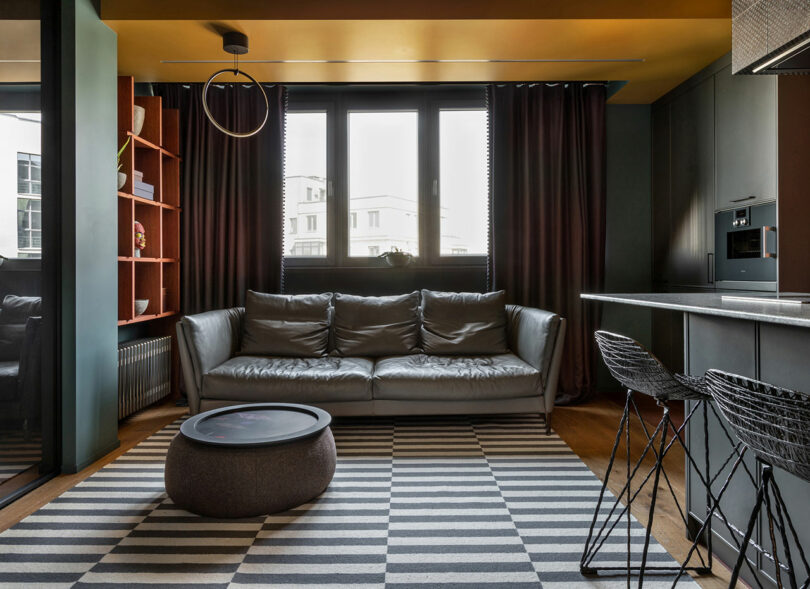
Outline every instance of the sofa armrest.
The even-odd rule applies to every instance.
[[[507,305],[507,332],[510,349],[523,360],[541,372],[546,412],[550,413],[554,405],[565,331],[565,320],[555,313],[539,309],[516,305]]]
[[[212,369],[226,361],[238,353],[240,346],[244,308],[239,307],[212,311],[183,317],[177,324],[178,345],[184,382],[192,415],[198,413],[203,375]]]

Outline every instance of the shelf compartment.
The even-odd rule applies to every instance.
[[[134,299],[148,299],[149,303],[145,311],[142,315],[157,315],[161,313],[161,263],[134,263]]]
[[[162,159],[160,151],[151,149],[135,149],[134,163],[135,169],[143,172],[143,182],[150,184],[154,187],[154,202],[161,202],[162,181],[161,180],[161,169]],[[133,184],[128,177],[128,182],[130,187],[134,187],[134,182]],[[131,189],[124,192],[135,195]]]
[[[146,248],[140,252],[141,257],[150,258],[160,258],[161,256],[162,225],[161,208],[149,204],[145,204],[138,202],[134,202],[134,221],[138,221],[144,226],[146,241]],[[129,255],[134,257],[134,226],[131,231],[132,241],[132,250]]]
[[[180,262],[171,262],[169,263],[162,263],[162,288],[166,290],[166,295],[162,310],[165,313],[175,313],[179,311],[180,305]]]
[[[122,256],[129,257],[133,256],[134,246],[134,233],[120,230],[123,227],[133,227],[134,206],[133,201],[125,198],[118,198],[118,252],[119,260]]]
[[[134,281],[134,263],[125,261],[118,261],[118,318],[119,322],[132,320],[134,317],[134,305],[132,296]]]
[[[161,202],[174,207],[179,207],[180,203],[179,176],[179,160],[168,156],[164,154],[162,160],[162,173]]]
[[[145,140],[157,146],[162,145],[162,131],[163,127],[162,120],[162,97],[158,96],[134,96],[134,104],[143,107],[145,111],[144,125],[139,135]]]
[[[178,237],[180,232],[180,214],[179,210],[174,209],[162,209],[162,258],[180,259],[180,246]]]

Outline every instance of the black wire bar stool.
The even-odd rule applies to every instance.
[[[726,522],[728,527],[743,538],[739,546],[739,556],[732,573],[729,588],[735,587],[744,562],[757,577],[752,564],[746,556],[749,545],[774,563],[774,573],[778,588],[785,588],[785,579],[791,589],[810,588],[810,566],[793,524],[773,473],[774,465],[810,483],[810,395],[716,370],[708,370],[705,378],[706,384],[716,403],[739,439],[737,457],[729,479],[747,451],[753,452],[761,469],[761,477],[757,489],[756,502],[744,532]],[[758,517],[764,509],[767,519],[768,535],[772,548],[771,552],[751,540]],[[803,583],[797,584],[798,568],[793,557],[798,556],[804,569]],[[780,561],[777,537],[782,544],[782,551],[786,562]],[[791,554],[790,539],[794,542],[798,555]],[[717,508],[717,500],[712,508]]]
[[[673,587],[687,570],[702,574],[710,573],[712,565],[711,532],[711,514],[708,513],[703,527],[697,536],[687,558],[682,565],[664,565],[648,564],[650,539],[658,496],[659,484],[662,476],[686,529],[689,524],[685,510],[681,505],[664,467],[663,460],[673,445],[678,444],[706,488],[706,503],[719,511],[711,491],[707,416],[711,398],[702,379],[683,375],[674,375],[658,359],[639,343],[628,337],[604,331],[596,331],[595,337],[604,361],[612,375],[627,389],[625,404],[580,563],[580,572],[584,575],[595,575],[602,571],[626,571],[628,588],[631,574],[638,572],[638,587],[642,587],[645,574],[652,571],[657,574],[676,573]],[[632,564],[631,505],[651,478],[653,482],[648,519],[640,563]],[[626,561],[624,565],[602,564],[595,558],[623,518],[626,520]],[[684,432],[690,420],[699,408],[703,411],[705,468],[698,466],[684,440]],[[605,514],[601,508],[623,435],[626,448],[626,482]],[[634,396],[635,392],[652,396],[663,410],[661,418],[652,433],[643,419]],[[636,415],[646,439],[646,445],[633,465],[630,454],[630,435],[631,413]],[[669,402],[674,400],[703,401],[694,404],[684,418],[683,424],[677,426],[670,417]],[[704,536],[708,555],[703,556],[696,546]],[[646,456],[654,457],[654,464],[646,469],[642,467]],[[691,566],[686,566],[695,553],[699,561]],[[638,478],[642,478],[634,491],[632,484]]]

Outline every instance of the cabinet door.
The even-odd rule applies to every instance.
[[[668,268],[667,270],[671,226],[669,221],[670,215],[670,111],[669,104],[655,105],[652,110],[652,208],[653,282],[660,285],[665,285],[668,278]]]
[[[703,375],[707,369],[713,368],[753,378],[756,370],[756,326],[755,322],[725,318],[688,314],[686,319],[688,344],[687,353],[688,372],[696,376]],[[755,502],[756,488],[749,479],[745,467],[756,479],[757,469],[753,454],[747,453],[743,462],[731,477],[731,481],[720,503],[722,511],[736,527],[744,530]],[[733,445],[722,429],[724,425],[736,444],[736,437],[724,417],[709,409],[707,422],[709,454],[712,476],[716,478],[712,486],[713,493],[717,494],[731,474],[732,463],[726,461],[733,450]],[[705,519],[707,501],[704,488],[697,473],[691,468],[687,468],[687,501],[690,512],[700,521]],[[704,447],[704,423],[701,409],[690,420],[687,434],[689,446],[696,464],[701,471],[705,470]],[[731,532],[719,521],[713,521],[713,532],[729,544],[715,542],[714,549],[726,563],[737,557],[727,547],[734,544]],[[757,562],[757,557],[755,549],[749,549],[749,555]],[[755,540],[760,541],[759,535],[755,534]],[[748,571],[744,568],[744,574],[747,579]]]
[[[730,66],[715,74],[716,109],[716,145],[717,177],[716,210],[725,209],[775,200],[777,195],[776,159],[777,155],[777,80],[775,76],[731,75]]]
[[[691,286],[708,286],[712,280],[709,255],[714,251],[713,223],[715,179],[714,174],[714,82],[709,78],[673,100],[670,106],[670,211],[669,280],[671,284]]]

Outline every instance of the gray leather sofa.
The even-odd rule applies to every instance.
[[[533,308],[504,304],[503,292],[480,294],[420,292],[394,297],[358,297],[327,293],[320,295],[270,295],[248,292],[246,307],[212,311],[185,317],[177,324],[179,354],[191,414],[233,404],[264,402],[289,402],[316,405],[336,416],[461,414],[544,413],[548,429],[555,399],[565,331],[565,320],[553,313]]]
[[[41,405],[41,347],[40,336],[41,314],[41,298],[6,295],[0,305],[0,420],[9,418],[21,422],[25,435],[38,419]]]

